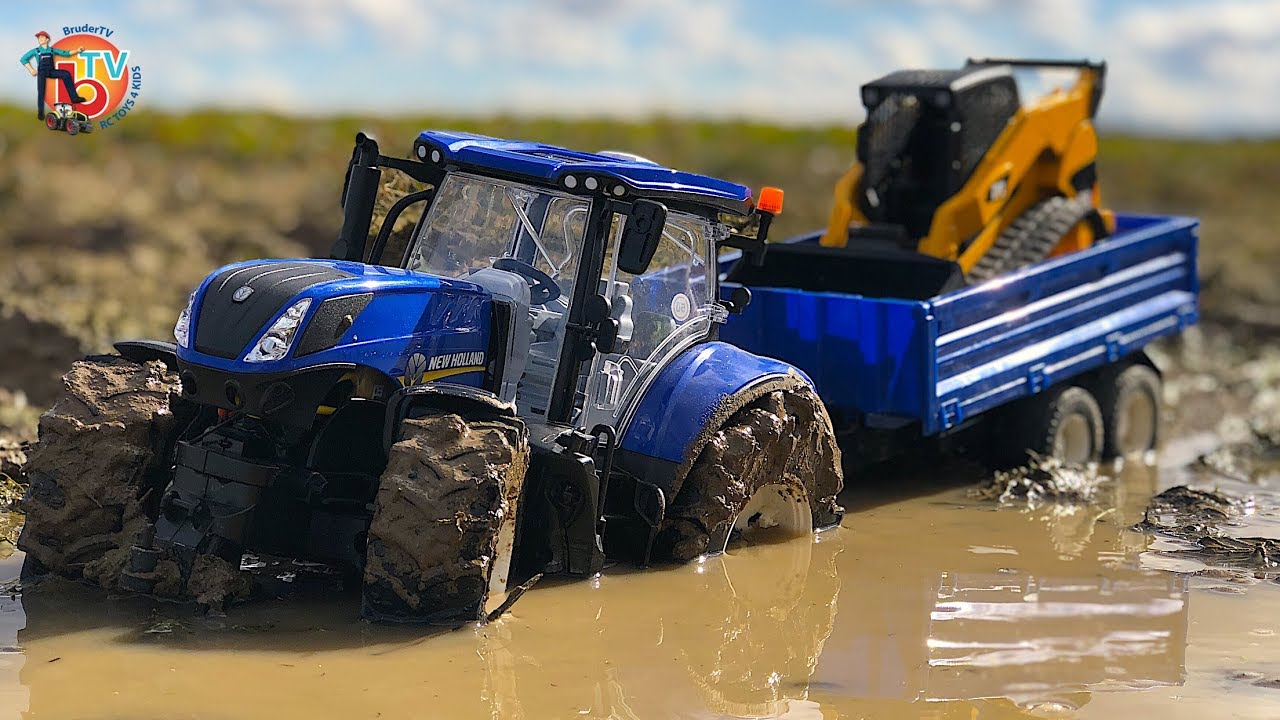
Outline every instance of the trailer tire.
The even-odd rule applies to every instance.
[[[1104,381],[1098,389],[1098,397],[1104,424],[1104,457],[1126,457],[1156,449],[1160,438],[1161,378],[1154,369],[1140,362],[1134,362]]]
[[[660,558],[686,562],[706,554],[721,553],[733,538],[749,539],[756,529],[775,527],[793,534],[803,534],[839,523],[843,511],[835,501],[843,485],[841,458],[829,417],[816,393],[807,385],[770,392],[734,413],[708,440],[684,480],[655,537],[655,553]]]
[[[998,237],[988,250],[969,271],[967,278],[971,284],[980,283],[1002,274],[1034,264],[1047,258],[1055,246],[1074,228],[1088,221],[1091,213],[1095,212],[1091,199],[1087,194],[1074,198],[1059,196],[1049,198],[1033,206],[1016,218]]]
[[[469,420],[455,413],[442,412],[401,422],[398,441],[391,447],[387,467],[381,477],[368,536],[362,598],[365,617],[383,621],[452,624],[481,620],[505,591],[513,543],[517,505],[530,457],[527,428],[519,419],[502,415]]]
[[[1080,386],[1066,385],[1051,389],[1029,399],[1012,418],[1015,429],[1021,428],[1024,441],[1017,450],[1024,452],[1028,450],[1044,457],[1053,457],[1067,463],[1078,464],[1097,461],[1101,458],[1103,445],[1103,420],[1098,402],[1088,390]],[[1027,458],[1023,454],[1020,461],[1025,462]]]
[[[151,521],[158,496],[170,479],[170,458],[181,428],[169,405],[180,391],[179,377],[159,361],[136,363],[118,356],[92,356],[75,363],[63,379],[65,391],[40,419],[38,438],[22,471],[29,484],[21,505],[26,518],[17,546],[26,552],[23,576],[47,572],[89,580],[110,589],[115,589],[138,535]]]

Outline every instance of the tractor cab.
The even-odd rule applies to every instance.
[[[430,130],[417,137],[412,161],[381,156],[373,139],[359,136],[344,191],[345,224],[332,256],[473,283],[488,291],[494,303],[489,356],[496,365],[492,390],[528,421],[561,424],[584,430],[601,425],[620,429],[646,382],[674,356],[712,337],[714,325],[725,320],[732,303],[720,303],[715,266],[717,247],[725,244],[761,254],[772,214],[756,208],[748,188],[716,179],[672,170],[635,156],[578,152],[552,146]],[[426,187],[404,195],[388,209],[372,242],[367,237],[382,167],[400,170]],[[420,204],[420,217],[399,249],[391,239],[400,214]]]
[[[912,241],[928,234],[936,208],[959,190],[1019,108],[1019,95],[1012,69],[1007,65],[972,64],[957,70],[907,70],[895,72],[863,86],[860,93],[868,116],[858,133],[857,158],[865,168],[858,197],[859,208],[871,222],[903,226]]]

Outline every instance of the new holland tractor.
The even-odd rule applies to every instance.
[[[802,533],[839,523],[842,476],[832,425],[808,378],[794,367],[717,341],[719,326],[749,302],[749,291],[719,297],[717,248],[730,245],[759,260],[781,193],[767,188],[757,202],[745,186],[661,167],[643,159],[431,130],[417,136],[410,160],[383,156],[373,138],[358,135],[342,191],[343,225],[329,259],[243,261],[214,271],[193,291],[169,341],[119,342],[116,356],[89,357],[66,375],[67,394],[44,417],[28,468],[27,518],[19,546],[27,553],[27,575],[53,571],[117,589],[221,604],[248,591],[241,559],[248,552],[334,564],[360,578],[364,614],[380,620],[456,623],[491,617],[543,572],[590,577],[609,559],[688,561],[769,526]],[[375,224],[375,207],[388,170],[410,177],[423,188],[400,197]],[[415,204],[423,210],[401,252],[389,242],[398,219]]]

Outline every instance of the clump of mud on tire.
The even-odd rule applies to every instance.
[[[505,590],[513,543],[518,503],[530,457],[527,428],[518,418],[502,416],[466,419],[456,414],[446,413],[405,420],[379,483],[364,572],[365,614],[382,620],[445,623],[484,620],[488,604]]]
[[[1002,503],[1024,503],[1033,506],[1042,502],[1077,503],[1087,503],[1095,499],[1101,486],[1108,481],[1107,477],[1099,474],[1096,464],[1078,465],[1065,463],[1057,458],[1040,456],[1032,453],[1028,464],[1008,470],[996,471],[987,483],[970,491],[971,496],[981,500],[996,501]]]
[[[24,470],[29,486],[21,506],[26,518],[19,544],[35,567],[71,577],[79,577],[115,589],[132,544],[148,521],[144,508],[146,501],[161,491],[168,479],[167,457],[176,422],[170,410],[170,394],[179,391],[179,378],[158,361],[139,364],[115,356],[95,356],[76,362],[64,377],[65,392],[40,419],[38,440],[32,447]]]

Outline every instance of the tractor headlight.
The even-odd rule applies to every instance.
[[[196,291],[192,291],[186,306],[181,312],[177,320],[173,333],[178,345],[184,348],[189,348],[189,340],[190,320],[196,295]]]
[[[244,362],[264,362],[282,359],[289,351],[311,302],[311,299],[303,299],[290,306],[282,316],[274,322],[254,347],[244,358]]]

